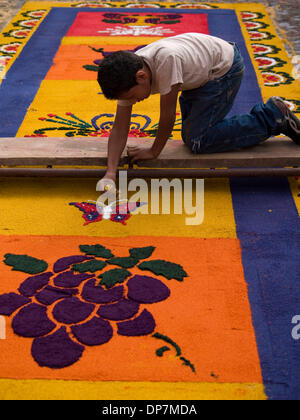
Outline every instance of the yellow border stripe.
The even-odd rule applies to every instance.
[[[109,50],[109,46],[114,45],[123,45],[121,44],[130,45],[144,45],[152,43],[161,39],[161,37],[128,37],[130,36],[123,37],[117,36],[109,38],[109,44],[107,44],[108,40],[108,37],[92,36],[66,36],[61,40],[61,45],[105,45]]]
[[[300,196],[297,195],[300,193],[300,178],[298,177],[291,177],[289,178],[288,178],[290,185],[291,190],[299,216],[300,216]]]
[[[98,400],[267,400],[262,384],[240,383],[194,383],[178,382],[174,383],[140,382],[98,382],[76,381],[54,380],[24,380],[2,379],[0,382],[0,400]]]

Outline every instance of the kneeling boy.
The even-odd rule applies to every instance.
[[[175,120],[177,99],[180,91],[179,101],[182,117],[182,139],[193,153],[210,153],[230,151],[237,148],[249,147],[264,141],[271,136],[282,133],[290,137],[295,143],[300,144],[300,120],[294,115],[280,98],[272,97],[264,104],[258,104],[247,114],[226,118],[232,106],[241,84],[244,70],[243,59],[236,44],[227,42],[219,38],[199,33],[187,33],[162,39],[145,46],[134,53],[126,51],[117,51],[106,57],[99,66],[98,81],[106,98],[118,100],[114,124],[109,138],[108,151],[108,166],[105,180],[115,180],[120,157],[126,145],[130,124],[132,106],[137,102],[143,101],[152,94],[160,93],[160,118],[156,138],[151,148],[129,147],[128,154],[133,164],[138,160],[156,159],[162,151],[172,131]]]

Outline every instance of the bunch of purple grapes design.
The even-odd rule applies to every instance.
[[[146,336],[154,333],[152,337],[163,340],[175,348],[177,356],[194,371],[193,365],[182,356],[179,346],[167,337],[155,331],[156,323],[150,311],[144,305],[165,301],[170,295],[170,289],[161,280],[152,276],[132,274],[128,269],[137,267],[142,271],[146,270],[169,279],[183,280],[187,275],[182,266],[163,260],[147,260],[154,253],[155,247],[131,248],[128,257],[115,257],[110,250],[101,245],[79,245],[81,254],[59,258],[49,271],[47,262],[27,255],[6,254],[4,262],[15,270],[31,274],[22,283],[18,289],[18,293],[12,292],[0,295],[0,315],[12,316],[12,330],[19,336],[33,339],[31,349],[32,358],[41,366],[56,369],[64,368],[75,363],[81,358],[86,346],[99,346],[109,342],[115,334],[126,337]],[[170,347],[164,346],[156,351],[156,355],[161,357]]]

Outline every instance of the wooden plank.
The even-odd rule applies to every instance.
[[[254,147],[231,152],[200,155],[192,154],[186,145],[178,140],[169,140],[165,148],[158,159],[139,162],[137,166],[141,168],[192,168],[251,167],[277,167],[300,166],[300,147],[287,138],[277,138],[268,140]],[[71,166],[75,165],[86,166],[107,166],[107,138],[92,138],[84,137],[82,138],[0,138],[0,165],[14,165],[23,166],[48,165]],[[150,147],[154,140],[146,138],[141,139],[129,138],[127,144]],[[129,162],[125,150],[120,161],[120,168]]]
[[[183,178],[187,179],[196,178],[212,178],[245,177],[281,177],[300,176],[300,167],[294,168],[237,168],[215,169],[167,169],[154,168],[142,169],[135,168],[126,170],[128,179],[135,178]],[[105,169],[69,168],[33,168],[0,168],[0,177],[51,177],[74,178],[95,178],[100,179],[105,175],[106,171]]]
[[[300,166],[300,147],[293,142],[288,138],[283,138],[270,139],[265,142],[251,148],[243,149],[225,153],[203,154],[198,155],[192,154],[188,148],[181,142],[169,141],[168,146],[162,152],[158,159],[151,161],[138,162],[138,167],[151,168],[209,168],[232,167],[275,167]]]
[[[107,140],[91,138],[4,138],[0,138],[0,165],[69,165],[100,165],[106,165],[107,161]]]

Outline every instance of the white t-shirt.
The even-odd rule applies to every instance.
[[[148,45],[143,48],[138,50],[135,54],[141,56],[151,70],[152,75],[151,94],[159,93],[162,95],[168,94],[173,86],[177,84],[181,84],[180,90],[191,90],[204,85],[209,81],[221,77],[229,71],[233,63],[234,53],[233,45],[219,38],[208,35],[197,33],[185,33],[172,37],[164,38]],[[128,100],[118,100],[118,104],[126,106],[130,104]]]

